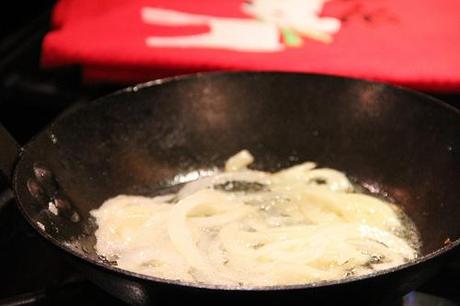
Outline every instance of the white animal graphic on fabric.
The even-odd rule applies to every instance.
[[[306,37],[327,43],[332,42],[332,37],[340,28],[340,20],[330,17],[319,17],[324,5],[327,0],[255,0],[243,3],[241,7],[242,11],[256,19],[242,18],[231,18],[185,13],[174,10],[151,7],[142,7],[141,16],[144,23],[171,26],[204,25],[209,27],[210,31],[204,34],[168,37],[158,36],[151,36],[146,38],[146,45],[150,47],[203,48],[226,49],[247,52],[275,52],[283,50],[287,46],[300,46],[302,42],[302,37]],[[281,34],[284,38],[284,44],[280,39]]]

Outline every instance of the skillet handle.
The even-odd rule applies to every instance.
[[[10,133],[5,129],[0,122],[0,176],[2,176],[6,179],[8,183],[10,183],[15,165],[19,155],[20,150],[20,146]]]

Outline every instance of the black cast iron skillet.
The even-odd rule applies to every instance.
[[[240,73],[203,74],[150,82],[126,89],[92,102],[76,105],[60,116],[21,150],[18,158],[15,141],[1,129],[1,167],[7,176],[12,175],[12,184],[21,210],[28,221],[46,239],[64,251],[97,284],[111,293],[131,303],[146,304],[172,304],[177,302],[233,304],[237,302],[292,303],[307,305],[381,304],[414,289],[434,274],[458,252],[460,241],[460,112],[428,96],[382,84],[330,76],[281,73]],[[243,148],[249,149],[256,157],[255,169],[275,170],[307,160],[344,171],[357,182],[388,193],[411,217],[420,231],[423,239],[422,256],[417,260],[395,268],[366,276],[306,285],[262,287],[245,290],[159,279],[124,271],[96,255],[94,249],[94,221],[89,218],[89,211],[100,206],[103,201],[118,194],[158,194],[181,180],[179,176],[194,170],[222,166],[225,159]],[[58,216],[49,210],[49,201],[58,208]]]

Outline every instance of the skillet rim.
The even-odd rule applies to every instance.
[[[410,268],[440,256],[459,247],[460,243],[460,237],[453,241],[434,251],[401,265],[386,269],[373,272],[367,274],[339,279],[302,284],[288,285],[255,286],[249,287],[227,286],[188,282],[180,280],[173,280],[150,276],[125,270],[91,258],[60,242],[41,228],[27,213],[18,196],[19,177],[18,168],[20,168],[24,153],[28,151],[28,148],[33,146],[39,137],[48,131],[53,125],[83,108],[102,103],[114,96],[133,93],[169,83],[198,79],[211,79],[223,76],[231,76],[236,77],[244,75],[287,75],[303,77],[314,77],[343,80],[349,83],[373,85],[408,95],[416,96],[420,98],[417,103],[428,103],[454,113],[460,118],[460,110],[441,100],[424,93],[401,86],[357,78],[327,74],[272,71],[227,71],[201,72],[163,78],[140,83],[124,88],[90,101],[76,103],[65,110],[26,143],[21,149],[14,168],[12,185],[18,207],[24,217],[40,236],[67,253],[71,254],[81,260],[102,269],[128,277],[150,282],[194,288],[199,289],[231,291],[239,292],[258,291],[262,292],[269,291],[300,290],[314,288],[322,288],[356,282],[387,275],[391,273]]]

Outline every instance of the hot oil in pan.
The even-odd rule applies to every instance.
[[[96,233],[98,253],[116,262],[120,268],[167,279],[177,279],[190,282],[244,287],[308,283],[360,275],[401,264],[417,257],[421,241],[414,225],[406,215],[396,206],[384,207],[376,200],[361,194],[376,194],[360,185],[352,186],[343,174],[331,169],[316,169],[314,164],[306,163],[272,174],[249,170],[244,163],[227,171],[216,173],[216,169],[192,172],[175,178],[176,184],[158,192],[160,196],[153,199],[135,196],[122,196],[109,200],[97,211],[93,211],[100,227]],[[316,202],[298,206],[299,199]],[[290,191],[300,187],[300,198]],[[330,200],[332,195],[339,196],[340,201]],[[380,197],[388,202],[388,197],[380,192]],[[320,219],[311,221],[312,215]],[[132,248],[127,248],[127,243],[131,243]],[[193,180],[189,185],[182,183]]]
[[[407,241],[411,247],[416,249],[419,253],[423,245],[420,233],[417,228],[415,224],[412,220],[408,215],[398,204],[390,194],[380,188],[382,187],[375,183],[371,184],[367,182],[368,183],[361,183],[357,180],[353,180],[353,188],[354,192],[359,193],[367,194],[374,197],[381,199],[391,204],[391,206],[395,211],[403,226],[399,228],[395,228],[394,231],[395,235]]]

